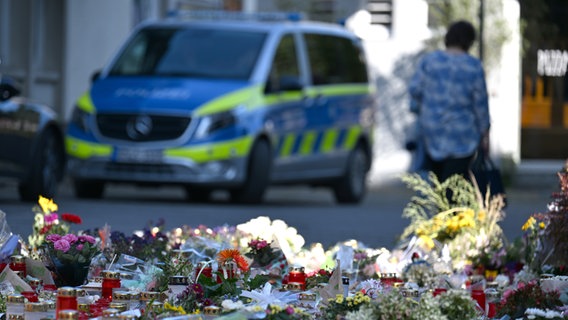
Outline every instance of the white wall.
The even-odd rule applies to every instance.
[[[89,80],[94,71],[103,67],[116,51],[132,30],[133,22],[132,11],[133,5],[131,0],[83,0],[79,1],[67,0],[66,5],[66,35],[64,51],[64,84],[63,104],[66,111],[65,118],[68,119],[71,109],[77,98],[85,92],[89,85]]]
[[[519,21],[520,17],[520,6],[517,0],[503,0],[503,8],[504,18],[507,22],[510,33],[509,40],[503,45],[501,60],[499,64],[500,68],[490,75],[488,82],[488,88],[490,95],[490,102],[492,122],[491,137],[491,153],[498,158],[504,158],[512,160],[517,164],[520,162],[521,88],[521,44],[520,25]]]

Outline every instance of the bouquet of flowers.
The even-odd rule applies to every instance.
[[[51,199],[40,196],[37,205],[32,209],[35,212],[32,236],[31,234],[28,239],[29,246],[33,249],[38,249],[44,243],[46,235],[55,234],[63,235],[69,232],[72,224],[81,224],[82,220],[81,217],[70,213],[64,213],[60,215],[57,213],[58,209],[58,205]]]
[[[278,251],[271,247],[271,243],[269,243],[265,240],[260,238],[256,238],[248,242],[249,253],[244,254],[249,258],[253,260],[252,265],[254,266],[265,267],[269,265],[273,261],[278,258],[279,258],[280,254]]]
[[[87,277],[91,260],[99,251],[95,238],[89,235],[82,235],[68,234],[64,235],[54,234],[46,235],[44,250],[44,261],[47,267],[52,271],[52,275],[57,286],[78,286],[83,284]]]
[[[527,283],[520,282],[515,290],[508,290],[503,293],[503,298],[498,306],[497,315],[500,317],[508,314],[514,318],[522,317],[528,308],[537,308],[553,310],[562,306],[562,303],[559,297],[559,292],[555,291],[545,292],[535,280]]]
[[[46,237],[46,244],[48,252],[52,258],[54,257],[64,264],[82,264],[90,262],[91,260],[99,251],[98,247],[96,245],[96,239],[89,235],[83,235],[67,234],[62,236],[57,234],[51,234]]]

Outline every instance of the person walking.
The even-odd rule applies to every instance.
[[[485,74],[481,61],[468,53],[476,37],[476,33],[472,24],[466,21],[458,21],[451,24],[445,36],[445,50],[438,50],[425,54],[420,61],[408,87],[411,100],[411,111],[417,114],[417,126],[419,141],[423,146],[425,161],[425,168],[435,173],[439,180],[443,181],[454,174],[460,174],[469,180],[469,167],[480,147],[488,155],[490,120]]]

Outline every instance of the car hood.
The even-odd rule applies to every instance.
[[[98,79],[94,82],[91,91],[91,99],[97,112],[128,113],[150,113],[155,112],[177,114],[189,113],[209,102],[232,92],[246,87],[251,84],[246,81],[195,79],[162,78],[142,77],[110,77]]]

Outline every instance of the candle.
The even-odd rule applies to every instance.
[[[104,299],[112,300],[113,289],[121,287],[120,274],[118,271],[103,270],[101,274],[103,278],[102,281],[102,287],[101,294]]]

